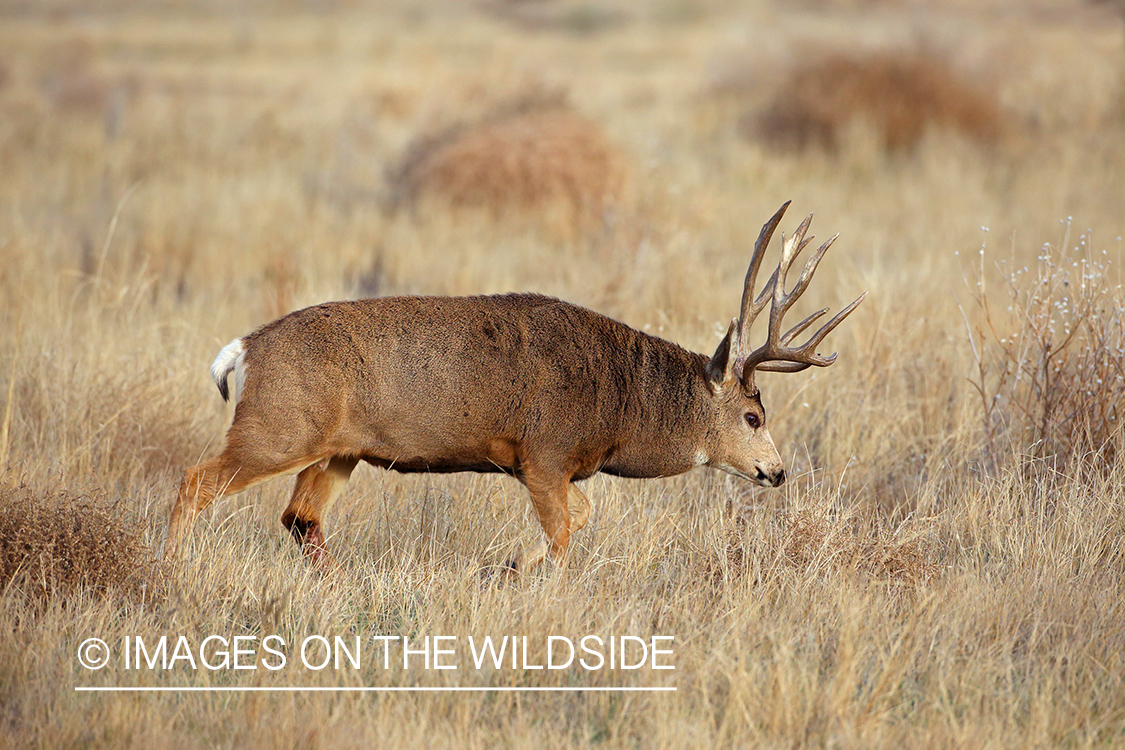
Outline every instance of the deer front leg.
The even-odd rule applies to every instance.
[[[168,528],[162,547],[162,555],[166,560],[175,556],[198,515],[214,501],[226,495],[233,495],[276,476],[293,472],[308,466],[323,457],[321,453],[292,453],[283,440],[262,431],[253,419],[239,418],[246,412],[236,412],[235,420],[227,434],[226,444],[221,454],[186,470],[176,500],[171,508]]]
[[[327,550],[322,523],[323,515],[342,491],[359,459],[340,457],[334,457],[310,465],[299,473],[290,502],[282,516],[282,524],[289,530],[302,551],[321,570],[330,570],[339,566]]]
[[[570,517],[570,529],[571,535],[584,528],[592,512],[592,507],[590,501],[582,491],[572,483],[568,485],[568,505]]]
[[[550,554],[559,565],[564,563],[572,534],[585,526],[590,514],[591,506],[585,495],[573,484],[565,481],[560,488],[557,482],[537,482],[534,476],[524,478],[544,534],[536,544],[524,550],[506,566],[509,572],[521,575],[534,569]]]

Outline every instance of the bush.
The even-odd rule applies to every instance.
[[[148,548],[142,541],[142,522],[118,503],[87,496],[73,496],[65,492],[39,496],[26,487],[0,484],[0,587],[22,591],[31,601],[41,603],[52,597],[84,589],[103,593],[112,591],[139,596],[143,588],[153,581],[156,572]]]
[[[1103,468],[1111,467],[1118,456],[1125,405],[1125,292],[1120,284],[1115,285],[1107,253],[1094,254],[1089,235],[1083,235],[1072,248],[1069,220],[1059,248],[1044,245],[1033,268],[1000,261],[1001,293],[986,283],[985,250],[981,249],[980,264],[970,284],[979,313],[975,326],[965,319],[977,369],[972,381],[979,393],[989,454],[995,461],[1012,452],[1047,461],[1052,468],[1087,460]]]
[[[966,80],[941,59],[917,53],[887,52],[865,56],[838,54],[821,57],[792,71],[765,110],[744,115],[740,127],[745,134],[782,147],[838,149],[847,129],[857,120],[867,122],[876,132],[886,152],[913,149],[930,127],[952,131],[981,144],[995,143],[1002,134],[1004,118],[994,95]]]
[[[109,82],[98,72],[94,47],[89,41],[80,38],[53,50],[45,59],[38,83],[40,91],[52,107],[60,111],[83,112],[99,115],[105,112],[109,104],[112,92]]]
[[[387,170],[391,207],[413,206],[427,197],[437,198],[455,208],[480,209],[494,220],[532,217],[551,226],[589,230],[600,224],[607,210],[623,201],[628,174],[625,157],[596,124],[575,113],[559,95],[535,95],[496,108],[476,124],[460,123],[415,140],[398,163]]]
[[[748,528],[749,515],[743,513],[735,514],[723,540],[723,555],[707,562],[707,571],[714,582],[751,573],[749,565],[754,558],[771,560],[775,564],[799,572],[830,576],[838,573],[907,585],[921,584],[936,577],[939,571],[936,561],[936,543],[915,526],[903,524],[894,529],[863,524],[857,513],[858,506],[853,503],[842,504],[837,498],[820,498],[798,508],[789,508],[778,513],[765,531],[766,539],[762,540],[762,530]]]

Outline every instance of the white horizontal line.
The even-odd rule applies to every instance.
[[[173,687],[137,686],[105,686],[101,687],[83,686],[75,686],[75,692],[673,692],[677,691],[677,687],[589,687],[571,686],[555,687],[521,686],[505,687],[438,687],[416,686],[389,687],[349,686],[334,687],[324,686],[219,686],[212,687],[200,686]]]

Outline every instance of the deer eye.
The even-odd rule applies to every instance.
[[[752,429],[758,429],[761,425],[761,421],[760,417],[756,414],[751,412],[747,412],[745,416],[746,421]]]

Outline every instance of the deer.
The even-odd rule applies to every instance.
[[[712,355],[695,353],[585,308],[531,292],[459,297],[403,296],[329,302],[292,312],[223,347],[210,369],[222,398],[236,403],[222,453],[186,470],[170,512],[163,557],[173,559],[197,516],[219,497],[240,492],[279,475],[298,474],[281,521],[314,567],[330,571],[339,567],[325,545],[324,517],[360,461],[397,472],[500,472],[516,478],[527,490],[543,536],[502,566],[508,576],[527,573],[549,556],[561,566],[572,536],[586,525],[591,513],[591,502],[575,484],[598,472],[629,478],[670,477],[706,465],[765,487],[779,487],[787,476],[769,430],[755,375],[759,372],[792,373],[833,364],[838,354],[819,355],[815,348],[864,300],[866,291],[797,346],[793,341],[829,312],[821,308],[782,333],[782,319],[807,287],[836,235],[812,252],[792,289],[785,291],[790,267],[809,243],[810,214],[783,243],[779,263],[759,294],[753,292],[765,251],[790,202],[786,202],[760,230],[745,279],[740,310]],[[753,349],[750,328],[769,304],[766,341]]]

